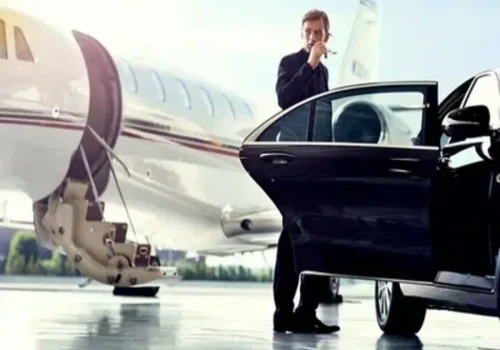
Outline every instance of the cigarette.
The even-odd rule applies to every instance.
[[[328,58],[328,54],[335,55],[337,54],[337,51],[330,50],[328,49],[324,56],[326,58]]]

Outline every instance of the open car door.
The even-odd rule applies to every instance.
[[[245,169],[267,194],[281,212],[291,236],[298,270],[374,279],[388,279],[404,281],[433,281],[436,275],[432,262],[429,214],[434,190],[432,178],[436,175],[439,162],[439,123],[437,119],[437,82],[390,82],[362,84],[338,88],[306,100],[274,116],[255,129],[244,142],[240,150],[240,159]]]

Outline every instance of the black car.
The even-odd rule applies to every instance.
[[[499,253],[500,241],[500,191],[499,118],[500,96],[499,71],[486,71],[471,77],[438,103],[438,83],[433,81],[376,82],[340,87],[308,99],[273,116],[250,133],[240,149],[240,159],[245,169],[274,202],[289,224],[297,267],[299,272],[375,280],[375,299],[378,324],[385,333],[412,334],[419,331],[424,321],[427,309],[442,309],[498,317],[500,269]]]

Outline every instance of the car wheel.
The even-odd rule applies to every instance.
[[[425,302],[421,300],[404,296],[401,290],[399,283],[383,281],[376,281],[375,286],[375,303],[377,323],[380,329],[385,333],[399,335],[411,335],[419,332],[424,322],[427,308]]]

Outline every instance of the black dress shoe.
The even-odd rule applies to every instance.
[[[293,311],[284,311],[279,309],[277,310],[276,310],[273,316],[273,330],[276,332],[283,332],[292,331],[293,327],[294,316]]]
[[[297,333],[304,333],[327,334],[334,333],[339,331],[340,327],[336,325],[332,325],[330,326],[325,324],[316,317],[316,313],[313,311],[303,311],[299,309],[294,313],[294,319],[292,332]]]

